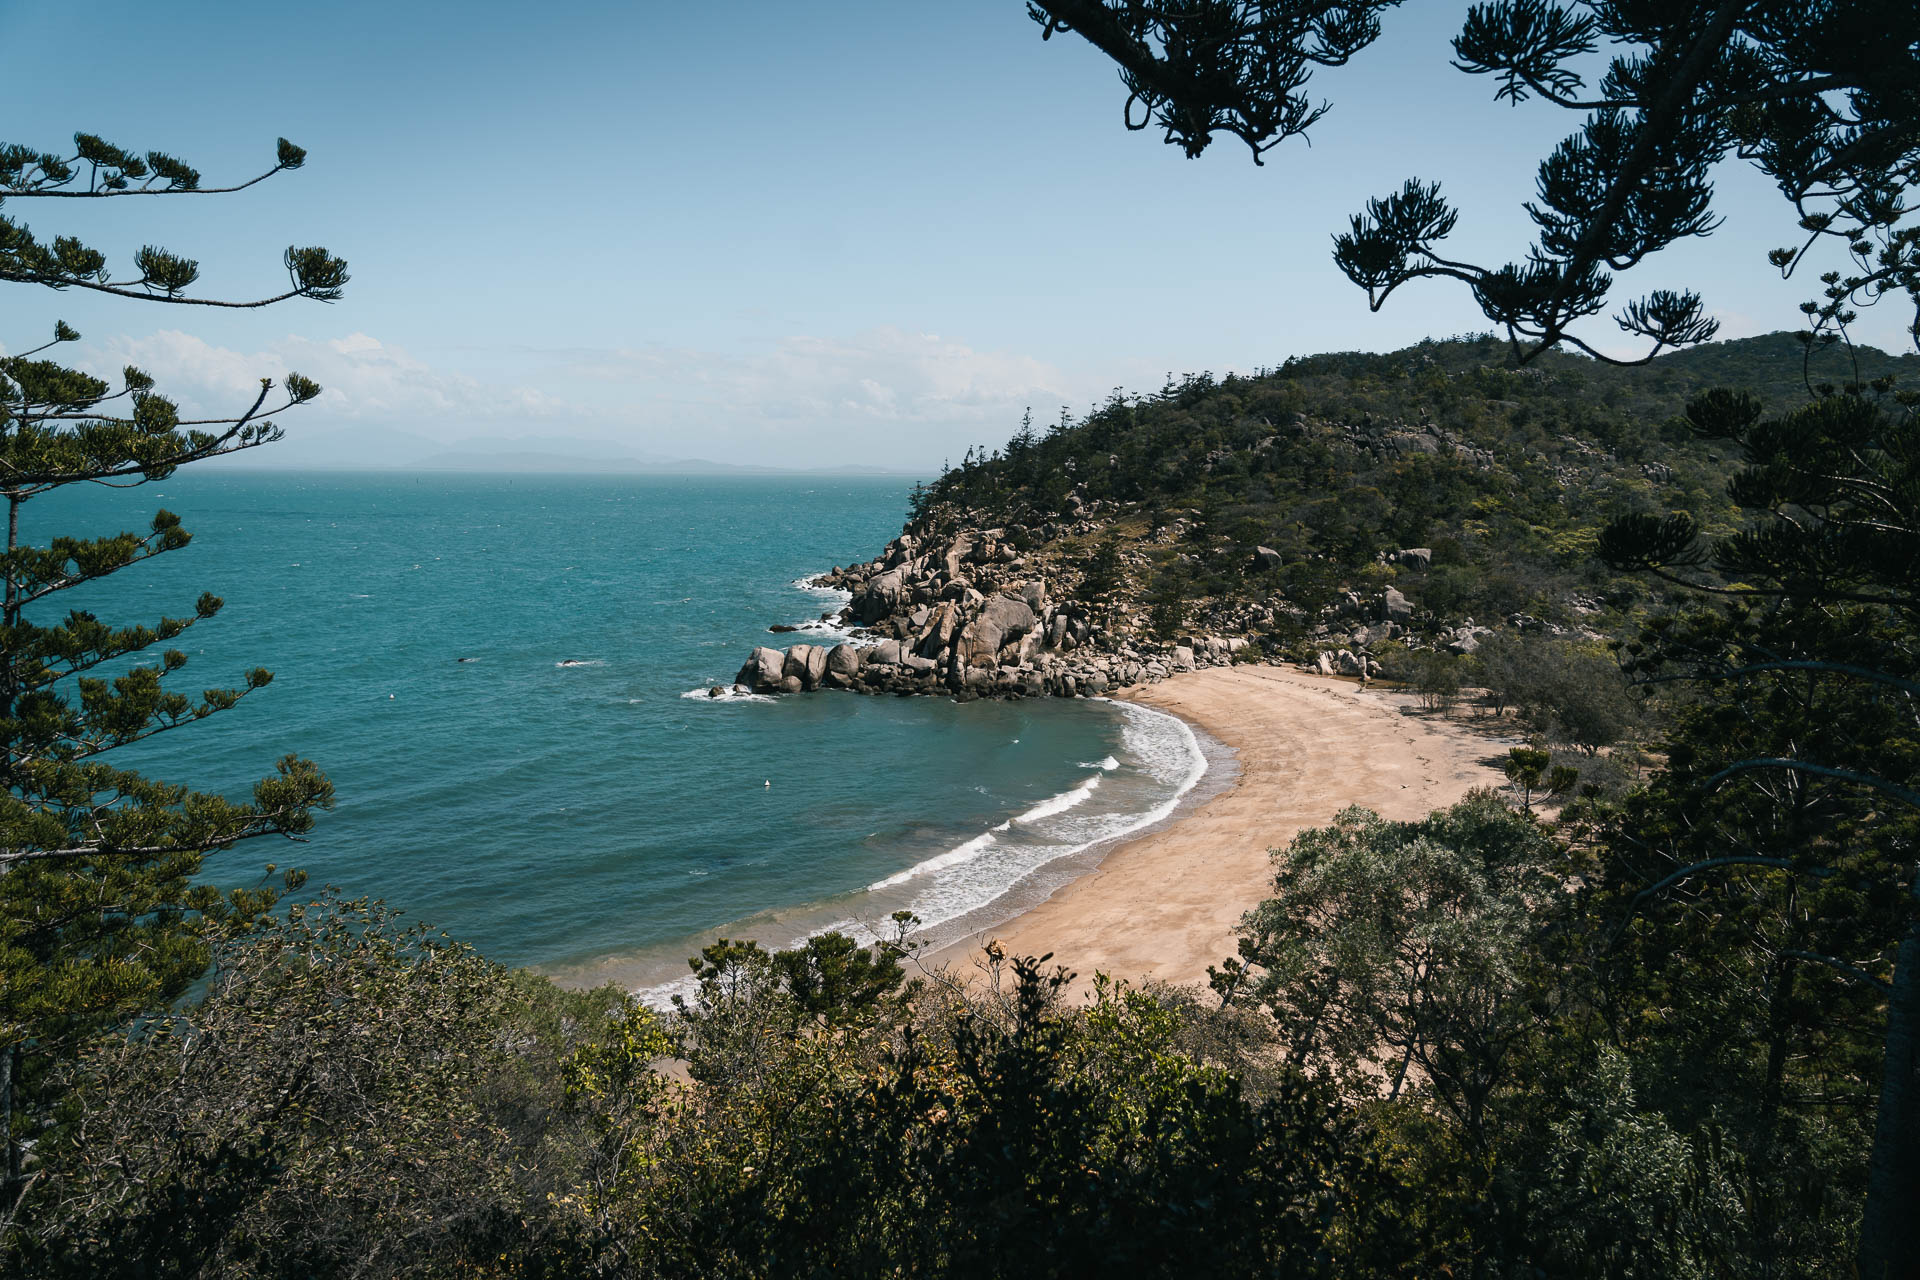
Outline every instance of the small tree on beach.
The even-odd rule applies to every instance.
[[[186,419],[146,372],[128,366],[114,382],[59,362],[46,353],[81,336],[64,322],[54,322],[48,343],[0,359],[0,491],[8,518],[0,633],[0,1032],[0,1238],[28,1201],[34,1176],[22,1166],[23,1146],[48,1119],[39,1087],[49,1057],[67,1052],[90,1030],[178,996],[205,968],[208,924],[265,910],[277,895],[271,887],[225,893],[191,882],[207,853],[262,834],[297,837],[311,827],[313,808],[331,805],[331,785],[311,763],[288,754],[242,803],[117,768],[103,758],[111,751],[225,711],[272,679],[264,668],[246,672],[239,686],[184,694],[168,684],[188,656],[168,643],[221,609],[221,599],[204,594],[179,616],[120,627],[79,609],[57,618],[48,612],[55,596],[186,546],[190,537],[174,514],[159,510],[143,529],[99,537],[28,541],[20,528],[22,509],[33,498],[77,484],[133,487],[195,462],[268,444],[282,436],[271,415],[314,399],[321,388],[297,373],[262,381],[252,402],[230,417]],[[334,301],[348,279],[345,263],[318,246],[286,250],[287,288],[256,300],[231,301],[195,296],[198,262],[150,245],[134,254],[135,276],[115,277],[102,253],[65,234],[44,240],[10,216],[0,216],[0,281],[179,305],[255,308],[294,297]],[[305,152],[282,139],[272,168],[233,187],[203,188],[197,171],[164,152],[136,155],[83,132],[68,155],[0,144],[0,206],[7,201],[191,196],[236,191],[303,164]]]

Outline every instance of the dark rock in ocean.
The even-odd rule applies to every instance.
[[[800,629],[796,626],[787,624],[773,624],[767,628],[768,632],[777,634],[797,632]]]

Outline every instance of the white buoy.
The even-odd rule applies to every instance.
[[[763,784],[763,787],[770,789],[770,780],[766,780]]]

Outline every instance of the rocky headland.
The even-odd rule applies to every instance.
[[[846,606],[824,618],[853,631],[855,639],[828,646],[755,647],[736,676],[734,691],[771,694],[837,689],[856,692],[984,697],[1095,696],[1187,671],[1270,659],[1261,639],[1279,617],[1299,616],[1299,608],[1281,597],[1218,602],[1206,624],[1165,638],[1153,636],[1143,600],[1128,585],[1088,599],[1085,573],[1057,543],[1059,530],[1016,527],[904,532],[871,561],[820,574],[810,584],[850,592]],[[1320,674],[1367,678],[1381,674],[1369,646],[1408,636],[1414,606],[1390,586],[1371,598],[1346,591],[1314,631],[1327,644],[1300,666]],[[1095,513],[1077,502],[1071,536],[1099,532]],[[1473,628],[1455,637],[1456,652],[1471,651]],[[1412,559],[1430,554],[1415,548],[1399,554]],[[1259,547],[1254,558],[1276,557],[1271,549]]]
[[[1447,684],[1515,648],[1491,633],[1564,639],[1537,647],[1536,666],[1628,635],[1666,599],[1664,585],[1610,567],[1596,554],[1602,531],[1620,516],[1686,513],[1698,528],[1730,528],[1738,516],[1725,491],[1738,460],[1695,438],[1678,415],[1694,391],[1722,382],[1730,360],[1770,368],[1800,359],[1797,345],[1759,338],[1664,358],[1651,370],[1617,370],[1558,355],[1518,368],[1502,344],[1483,334],[1381,355],[1347,353],[1301,359],[1251,377],[1190,375],[1149,396],[1122,396],[1042,434],[1027,423],[1001,450],[976,450],[915,493],[905,530],[873,558],[812,579],[851,597],[827,618],[846,642],[756,648],[739,670],[734,688],[757,694],[826,690],[967,697],[1095,696],[1195,669],[1250,663],[1287,664],[1325,675]]]

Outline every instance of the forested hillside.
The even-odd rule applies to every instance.
[[[1844,349],[1822,348],[1808,364],[1801,343],[1782,333],[1691,349],[1630,369],[1554,352],[1517,368],[1508,347],[1490,335],[1429,342],[1391,354],[1339,353],[1300,358],[1254,377],[1189,375],[1148,396],[1116,395],[1099,409],[1041,432],[1026,425],[1004,447],[971,453],[919,495],[910,532],[923,535],[960,525],[1003,528],[1032,563],[1114,595],[1126,616],[1160,601],[1167,633],[1238,614],[1237,603],[1274,598],[1294,605],[1260,628],[1278,649],[1310,636],[1337,591],[1399,589],[1428,630],[1468,618],[1495,623],[1521,612],[1554,626],[1616,631],[1655,590],[1645,578],[1611,573],[1592,555],[1601,528],[1624,514],[1686,511],[1708,530],[1731,531],[1738,513],[1724,491],[1735,460],[1723,447],[1697,440],[1680,416],[1690,396],[1715,385],[1741,385],[1778,411],[1809,401],[1816,387],[1920,367],[1920,357],[1858,352],[1858,374]],[[1116,574],[1103,541],[1116,536],[1128,567]]]

